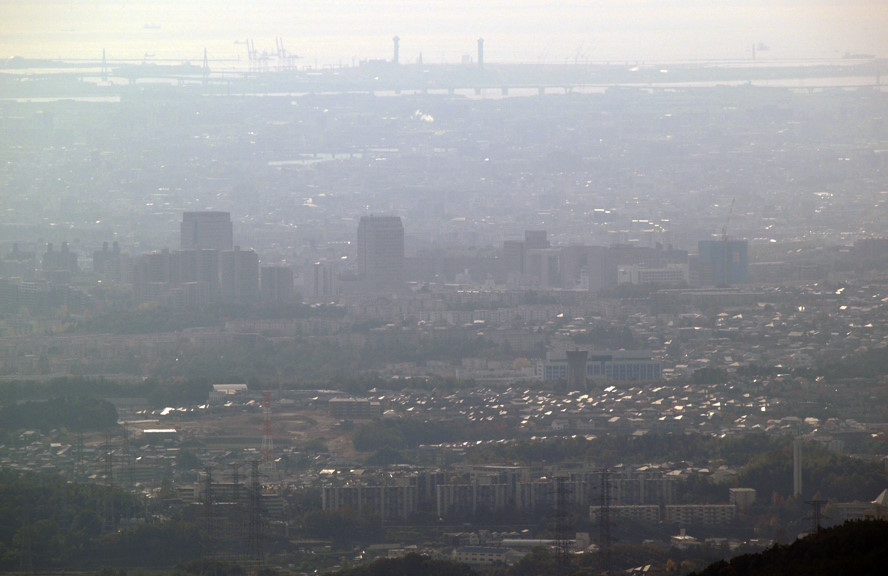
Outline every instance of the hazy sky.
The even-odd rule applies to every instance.
[[[477,37],[484,37],[487,62],[532,62],[696,60],[749,58],[753,43],[764,43],[770,50],[758,52],[759,59],[836,58],[848,52],[888,56],[888,0],[591,0],[587,1],[455,0],[304,0],[300,2],[261,0],[227,2],[220,0],[0,0],[0,57],[100,57],[103,47],[112,58],[142,58],[146,53],[158,58],[199,59],[206,47],[212,58],[245,58],[243,39],[253,37],[257,50],[275,51],[275,37],[282,37],[287,49],[302,56],[305,64],[333,65],[373,58],[391,58],[393,35],[401,37],[401,62],[413,62],[421,52],[425,62],[458,62],[463,54],[474,56]]]

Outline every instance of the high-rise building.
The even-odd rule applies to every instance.
[[[307,301],[316,302],[328,302],[335,299],[338,293],[337,278],[337,269],[335,261],[329,261],[323,260],[314,263],[308,270],[307,277],[305,283],[303,296]]]
[[[547,238],[547,230],[526,230],[524,234],[525,238],[524,242],[526,250],[533,249],[545,249],[550,247],[550,244]]]
[[[253,250],[242,250],[236,246],[233,251],[225,251],[220,253],[220,277],[221,297],[226,301],[247,304],[257,304],[260,295],[259,284],[259,261],[258,256]]]
[[[562,248],[560,262],[561,277],[562,287],[568,289],[581,289],[595,292],[616,287],[617,272],[616,261],[613,257],[609,248],[601,246],[589,246],[573,244]]]
[[[54,251],[52,242],[47,245],[47,249],[42,258],[42,267],[45,274],[62,272],[73,275],[79,272],[78,259],[77,254],[71,251],[67,242],[62,242],[60,251]]]
[[[195,249],[179,251],[171,253],[169,272],[170,276],[169,280],[171,284],[178,285],[195,282],[203,283],[212,294],[217,292],[219,281],[219,251],[214,249]]]
[[[588,357],[588,351],[583,350],[566,351],[567,363],[567,382],[568,390],[586,390],[586,376]]]
[[[400,217],[394,216],[362,216],[359,222],[357,234],[357,257],[358,273],[362,280],[370,287],[389,287],[396,286],[402,282],[403,278],[404,252],[404,230]]]
[[[699,241],[698,246],[698,262],[700,270],[700,280],[703,285],[725,286],[748,283],[748,242],[744,240],[731,240],[723,239]]]
[[[123,259],[118,242],[114,241],[110,250],[107,242],[103,242],[102,250],[93,252],[93,272],[103,277],[107,281],[112,281],[116,282],[122,280],[123,274]]]
[[[33,279],[35,274],[37,258],[35,252],[20,250],[18,244],[13,244],[13,249],[0,260],[0,276],[4,276],[8,278],[19,278],[27,280]]]
[[[524,273],[524,260],[525,252],[524,242],[516,240],[506,240],[503,244],[503,260],[505,276],[512,275],[519,276]]]
[[[266,302],[274,302],[283,303],[290,302],[293,297],[293,272],[291,268],[287,266],[269,266],[261,268],[261,284],[262,300]]]
[[[220,251],[233,250],[233,227],[229,212],[211,211],[200,211],[196,212],[184,212],[182,221],[180,225],[180,250],[203,249],[215,249]]]
[[[544,288],[555,288],[561,285],[560,263],[561,249],[557,248],[541,248],[537,249],[527,249],[525,255],[525,274],[532,278],[534,284]]]

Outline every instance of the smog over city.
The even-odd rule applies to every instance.
[[[888,556],[888,36],[888,7],[876,0],[349,2],[0,1],[0,572],[28,574],[499,575],[878,574]]]

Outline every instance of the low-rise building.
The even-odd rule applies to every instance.
[[[467,564],[473,567],[487,567],[497,565],[509,565],[521,559],[525,554],[509,548],[501,547],[479,546],[465,546],[455,549],[452,560]]]

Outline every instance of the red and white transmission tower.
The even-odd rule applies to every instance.
[[[260,463],[261,471],[265,476],[269,478],[273,477],[275,470],[275,462],[273,442],[270,400],[270,392],[265,392],[263,405],[264,411],[264,416],[263,433],[261,447],[261,458]]]

